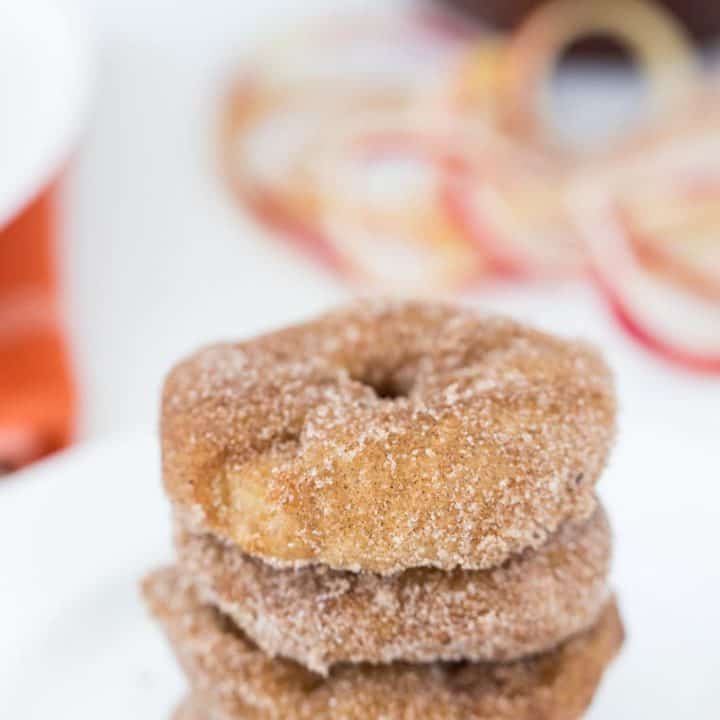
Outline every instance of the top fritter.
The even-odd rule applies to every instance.
[[[610,372],[598,354],[586,345],[562,341],[506,319],[487,317],[471,310],[418,302],[363,302],[307,323],[240,343],[211,346],[188,358],[171,372],[164,389],[162,420],[163,471],[167,492],[188,522],[233,540],[245,552],[277,565],[321,563],[334,568],[388,574],[415,566],[476,569],[494,567],[525,548],[541,546],[565,520],[588,518],[596,506],[592,489],[605,463],[613,437],[615,406]]]

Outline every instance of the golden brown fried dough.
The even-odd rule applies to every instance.
[[[239,702],[233,704],[231,712],[227,713],[212,707],[212,703],[197,695],[191,695],[180,704],[173,715],[172,720],[262,720],[269,717],[260,711],[248,707]]]
[[[172,720],[214,720],[207,705],[199,698],[191,697],[185,699],[176,709],[172,716]]]
[[[152,611],[166,631],[192,687],[192,692],[212,703],[212,716],[226,720],[234,718],[271,718],[275,720],[375,720],[537,720],[541,717],[556,720],[575,720],[587,709],[604,671],[623,643],[623,631],[615,603],[609,603],[595,626],[548,653],[508,664],[438,663],[416,665],[397,663],[387,666],[341,665],[324,678],[291,661],[267,658],[228,618],[201,602],[174,568],[153,573],[145,582],[145,595]]]
[[[614,433],[615,402],[609,370],[596,352],[582,344],[563,341],[508,320],[483,316],[476,311],[431,303],[375,301],[360,303],[305,324],[243,342],[206,348],[176,367],[168,377],[163,395],[162,434],[164,482],[172,500],[194,518],[195,527],[232,539],[243,551],[278,566],[324,564],[332,568],[390,574],[414,567],[483,569],[497,566],[524,549],[541,547],[567,520],[586,520],[596,508],[593,487],[605,463]]]
[[[394,661],[425,662],[439,660],[506,661],[545,651],[594,624],[608,598],[607,578],[611,552],[611,534],[604,511],[600,507],[589,521],[581,525],[568,524],[541,549],[525,551],[498,568],[480,571],[456,570],[448,572],[430,568],[413,569],[391,576],[331,570],[323,566],[279,570],[243,553],[229,541],[222,541],[211,535],[195,535],[179,528],[176,536],[179,570],[193,583],[202,601],[220,608],[268,655],[288,657],[319,673],[326,674],[330,666],[344,662],[390,663]]]

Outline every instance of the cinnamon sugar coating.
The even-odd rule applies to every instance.
[[[348,665],[337,666],[326,679],[291,661],[268,658],[235,627],[232,622],[210,606],[202,605],[192,589],[173,568],[150,575],[144,586],[147,602],[167,633],[195,694],[208,700],[214,720],[262,718],[278,720],[367,720],[372,717],[387,720],[536,720],[546,718],[556,720],[576,720],[588,706],[605,669],[622,644],[623,630],[614,602],[607,605],[596,625],[550,652],[510,664],[437,663],[416,665],[397,663],[388,666]]]
[[[322,566],[279,570],[243,553],[231,543],[207,534],[198,536],[179,528],[176,537],[179,570],[192,583],[203,602],[220,608],[267,655],[288,657],[316,672],[326,674],[331,666],[340,663],[428,662],[437,660],[508,661],[547,650],[593,625],[608,599],[607,579],[611,552],[611,535],[604,511],[600,509],[583,525],[566,524],[542,549],[526,551],[497,568],[480,571],[456,570],[447,572],[431,568],[416,568],[391,576],[332,570]]]
[[[239,702],[233,704],[232,711],[227,713],[212,707],[212,703],[206,699],[196,695],[190,695],[180,704],[172,715],[172,720],[262,720],[268,716]]]
[[[172,720],[214,720],[214,719],[208,708],[208,704],[204,702],[199,698],[191,696],[185,699],[176,709],[172,716]]]
[[[475,311],[432,303],[375,301],[359,303],[308,323],[243,342],[207,347],[172,370],[164,387],[162,418],[163,473],[168,495],[195,518],[196,527],[231,539],[245,552],[279,566],[321,564],[338,569],[391,574],[413,567],[482,569],[496,566],[525,549],[542,547],[565,521],[587,519],[596,507],[593,488],[607,457],[614,433],[615,402],[609,370],[596,352],[582,344],[563,341],[506,319],[483,316]]]

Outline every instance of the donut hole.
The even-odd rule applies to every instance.
[[[301,438],[301,429],[283,429],[281,433],[273,439],[276,446],[283,449],[287,452],[293,452],[299,449]]]
[[[608,34],[592,33],[581,37],[567,45],[555,64],[549,80],[547,116],[555,135],[571,147],[586,149],[607,144],[636,127],[642,119],[647,109],[649,98],[648,79],[634,52],[619,39]]]
[[[409,377],[408,373],[398,372],[386,372],[378,368],[370,368],[363,372],[350,374],[351,379],[371,389],[378,399],[387,400],[396,400],[409,397],[414,384],[414,378]]]

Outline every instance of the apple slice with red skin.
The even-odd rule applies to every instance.
[[[356,128],[327,139],[315,160],[319,212],[330,239],[339,254],[371,281],[425,291],[429,289],[463,289],[487,275],[489,269],[485,258],[448,213],[441,201],[441,190],[449,178],[460,174],[463,163],[447,146],[443,138],[418,130],[408,130],[386,117],[375,126],[361,123]]]
[[[711,373],[720,373],[720,299],[709,297],[702,287],[689,281],[691,276],[685,275],[680,282],[676,274],[660,270],[638,249],[632,224],[628,223],[624,210],[607,189],[599,192],[597,188],[588,194],[585,189],[573,198],[577,222],[588,252],[591,274],[622,326],[635,338],[670,361],[694,370]]]
[[[720,239],[717,234],[720,229],[720,178],[703,176],[699,171],[696,176],[675,178],[660,184],[660,192],[640,192],[640,204],[635,192],[635,203],[625,197],[620,212],[633,246],[643,264],[664,275],[669,280],[711,300],[720,301]]]
[[[549,179],[540,175],[534,177],[524,170],[520,170],[515,178],[507,176],[512,172],[511,165],[488,158],[483,168],[483,158],[473,160],[473,165],[467,164],[460,173],[451,176],[442,191],[442,200],[447,212],[486,257],[493,272],[502,278],[525,281],[574,277],[584,272],[584,261],[581,249],[571,218],[566,217],[560,187],[548,187]]]

